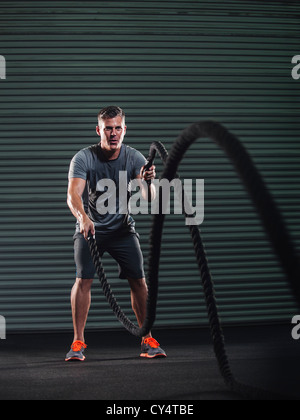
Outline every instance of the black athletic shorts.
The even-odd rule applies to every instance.
[[[145,277],[144,270],[144,263],[139,241],[139,235],[135,232],[128,231],[106,236],[96,233],[96,240],[101,258],[105,252],[108,252],[117,262],[119,266],[119,279],[132,279],[137,280]],[[93,279],[95,275],[96,270],[91,257],[89,246],[83,235],[77,232],[74,236],[74,256],[76,267],[76,277],[83,279]]]

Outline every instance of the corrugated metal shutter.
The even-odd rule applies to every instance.
[[[0,80],[0,195],[0,314],[6,317],[8,331],[72,329],[69,295],[75,276],[72,243],[74,221],[66,205],[67,172],[70,159],[80,149],[96,142],[95,128],[98,109],[109,104],[119,104],[127,113],[127,143],[146,154],[152,140],[162,141],[169,149],[180,131],[190,124],[205,119],[216,119],[241,138],[263,175],[285,217],[296,243],[300,246],[299,206],[300,202],[299,83],[291,78],[291,58],[299,53],[300,28],[299,24],[300,6],[298,2],[274,1],[165,1],[78,1],[0,2],[0,54],[6,57],[7,80]],[[251,203],[227,158],[211,141],[202,141],[193,146],[185,158],[180,170],[182,178],[205,178],[205,221],[201,227],[216,288],[223,324],[290,321],[296,310],[284,276],[273,254]],[[160,289],[157,326],[206,325],[207,319],[200,281],[188,232],[181,217],[171,215],[166,221],[160,275]],[[89,328],[114,328],[119,326],[95,282],[92,307],[88,323]],[[105,257],[106,271],[119,302],[129,315],[130,311],[128,286],[116,278],[115,264]],[[137,216],[137,223],[146,260],[150,217]]]

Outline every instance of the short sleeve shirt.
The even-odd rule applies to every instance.
[[[124,228],[134,230],[134,221],[128,212],[128,193],[130,182],[138,176],[142,167],[146,162],[145,157],[138,151],[124,144],[122,144],[118,159],[112,160],[108,160],[102,152],[100,145],[96,145],[81,150],[72,159],[69,170],[69,178],[80,178],[86,180],[86,187],[82,197],[85,211],[94,224],[97,231],[104,234],[114,232]],[[77,232],[80,229],[78,221],[76,226]],[[126,201],[126,205],[124,207],[124,201]]]

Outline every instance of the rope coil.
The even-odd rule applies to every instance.
[[[248,153],[240,141],[220,124],[212,121],[206,121],[191,125],[178,137],[169,154],[161,142],[155,142],[150,145],[148,163],[152,163],[157,152],[164,164],[164,170],[160,178],[171,181],[177,176],[177,170],[181,161],[189,147],[199,138],[209,138],[222,148],[230,159],[247,190],[261,218],[262,222],[280,262],[286,273],[290,286],[299,305],[300,305],[300,263],[295,248],[279,211],[271,195]],[[241,384],[236,381],[230,367],[225,348],[225,341],[218,312],[213,281],[208,264],[205,250],[198,226],[189,226],[203,287],[214,350],[221,374],[230,389],[247,398],[256,399],[287,399],[279,395],[275,395],[268,392]],[[119,306],[108,284],[97,248],[95,237],[89,235],[88,240],[92,256],[104,294],[118,319],[131,334],[141,337],[147,335],[155,323],[158,289],[158,275],[160,260],[162,236],[165,216],[161,212],[153,216],[149,242],[149,271],[147,279],[148,287],[147,315],[143,325],[140,329],[129,320]]]

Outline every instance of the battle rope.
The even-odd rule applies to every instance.
[[[127,317],[120,307],[111,289],[106,276],[98,249],[95,236],[93,236],[89,231],[88,241],[92,257],[102,289],[107,300],[117,318],[130,333],[135,336],[140,337],[146,336],[151,330],[154,324],[156,317],[156,313],[158,289],[158,265],[150,270],[147,280],[148,286],[147,313],[143,326],[139,328]],[[157,151],[164,162],[168,155],[166,150],[162,144],[157,142],[156,144],[153,143],[150,148],[150,153],[147,165],[151,166],[156,153]],[[160,242],[159,242],[157,247],[154,247],[154,252],[150,252],[150,257],[159,258],[160,254]],[[155,229],[153,231],[149,236],[155,235]],[[156,239],[152,238],[155,244]],[[156,248],[159,250],[157,254]]]
[[[194,124],[185,130],[176,141],[169,154],[161,143],[155,142],[151,145],[149,154],[148,163],[150,168],[157,151],[165,165],[161,178],[171,180],[178,176],[176,172],[181,161],[188,148],[199,138],[209,138],[216,142],[226,153],[231,160],[248,191],[259,213],[266,231],[281,263],[286,272],[290,285],[299,304],[300,302],[300,288],[299,284],[300,272],[300,267],[297,254],[279,211],[261,176],[257,170],[245,148],[238,139],[217,122],[208,121]],[[217,307],[213,282],[209,268],[205,251],[198,226],[189,226],[201,276],[208,313],[213,344],[220,371],[227,385],[232,391],[237,392],[247,398],[258,399],[280,399],[280,396],[238,383],[231,372],[225,348],[225,343]],[[161,250],[162,233],[164,222],[164,214],[160,213],[154,216],[150,236],[148,287],[147,315],[144,323],[141,328],[136,327],[126,316],[118,305],[107,281],[98,251],[95,238],[90,235],[88,239],[92,256],[104,294],[118,319],[131,334],[141,337],[145,336],[151,329],[155,321],[158,289],[158,274]]]

